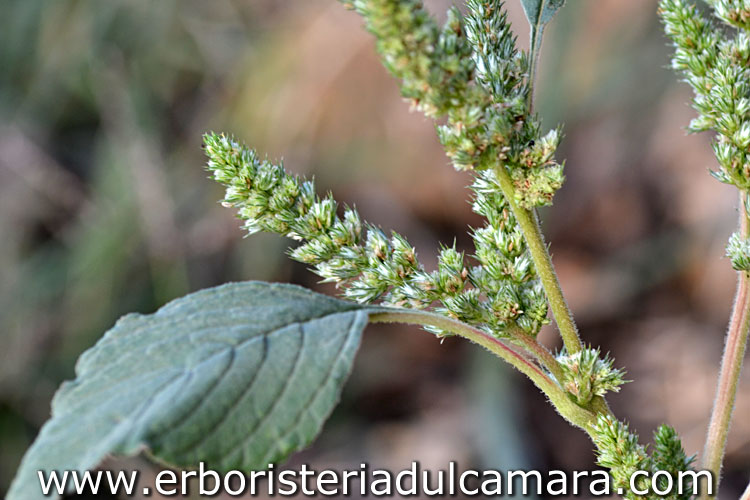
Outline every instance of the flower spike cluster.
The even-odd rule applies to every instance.
[[[645,447],[639,444],[637,434],[631,432],[628,425],[609,416],[600,414],[593,428],[593,438],[598,450],[598,465],[609,468],[615,490],[620,489],[625,492],[625,498],[629,500],[688,500],[691,496],[692,488],[690,484],[682,484],[683,488],[674,488],[665,495],[660,495],[653,491],[655,485],[659,491],[668,491],[667,478],[661,477],[660,484],[652,485],[649,480],[657,471],[664,471],[672,476],[672,485],[678,484],[677,478],[681,472],[692,470],[693,456],[686,456],[680,439],[674,429],[667,425],[661,425],[654,434],[654,452],[650,457]],[[639,495],[630,490],[632,475],[638,471],[648,472],[648,476],[642,475],[636,478],[637,491],[648,491],[647,495]]]
[[[750,191],[750,38],[747,31],[750,27],[750,3],[746,0],[710,0],[716,16],[729,25],[740,29],[732,36],[715,26],[693,5],[684,0],[661,0],[660,13],[664,23],[666,33],[673,42],[676,51],[672,61],[673,68],[683,73],[696,94],[693,103],[699,115],[690,123],[690,129],[695,132],[713,130],[716,134],[713,147],[720,169],[712,174],[722,182],[736,186],[742,192]],[[750,242],[736,233],[730,239],[727,250],[735,270],[750,271]]]
[[[437,127],[438,136],[456,169],[483,170],[500,166],[509,170],[515,182],[514,196],[520,207],[529,208],[551,204],[553,195],[563,183],[562,166],[553,159],[559,136],[557,129],[542,135],[538,121],[528,108],[527,99],[529,88],[527,77],[529,66],[527,56],[516,51],[516,41],[511,32],[500,0],[468,0],[468,17],[463,20],[456,9],[450,9],[444,28],[440,28],[418,0],[355,0],[345,3],[362,15],[368,30],[375,36],[378,50],[386,67],[401,83],[402,95],[411,101],[414,107],[433,119],[446,118],[446,122]]]
[[[488,317],[490,329],[498,329],[510,320],[514,320],[524,331],[534,334],[547,322],[547,300],[531,259],[526,248],[524,237],[500,190],[495,170],[489,169],[477,173],[472,188],[475,194],[472,209],[487,220],[485,225],[472,231],[476,251],[474,257],[481,264],[472,269],[471,274],[472,281],[483,291],[487,298],[487,304],[493,313]]]
[[[726,254],[730,259],[733,268],[738,271],[750,272],[750,241],[741,237],[739,233],[735,233],[730,236],[727,246]]]
[[[362,303],[380,302],[386,305],[418,309],[437,305],[437,310],[451,317],[482,328],[495,336],[503,336],[506,328],[516,324],[529,334],[535,335],[546,317],[546,301],[534,283],[515,292],[507,285],[501,298],[491,291],[485,294],[493,299],[487,301],[476,285],[487,282],[496,271],[486,272],[479,265],[471,270],[466,267],[464,255],[451,246],[440,249],[437,270],[428,273],[418,261],[415,250],[403,236],[393,232],[389,237],[380,229],[362,221],[356,210],[344,206],[342,210],[330,195],[320,199],[312,182],[290,175],[279,165],[263,160],[252,150],[225,135],[205,134],[204,139],[209,168],[214,179],[227,187],[222,205],[236,208],[249,234],[262,231],[281,234],[302,243],[289,252],[293,259],[309,265],[325,281],[340,284],[346,298]],[[527,256],[512,262],[499,273],[510,272],[522,283],[533,277]],[[512,243],[504,250],[511,255],[515,254]],[[518,234],[514,244],[519,247],[521,238]],[[514,270],[513,264],[524,271]]]
[[[692,466],[695,459],[695,455],[689,456],[685,453],[680,439],[675,430],[671,426],[665,425],[661,425],[654,434],[653,471],[666,471],[672,476],[673,484],[677,484],[676,480],[681,472],[692,470]],[[685,483],[683,486],[684,493],[674,492],[670,495],[673,500],[689,500],[691,497],[692,484]],[[666,490],[666,485],[663,484],[659,486],[662,491]]]
[[[456,9],[450,9],[445,25],[441,29],[418,0],[355,0],[345,3],[364,16],[367,27],[375,36],[385,67],[401,81],[402,94],[429,117],[448,119],[437,127],[439,137],[456,168],[475,170],[473,209],[487,219],[485,226],[474,230],[476,266],[466,266],[464,256],[451,247],[440,250],[438,270],[427,273],[417,261],[413,247],[399,234],[387,235],[380,229],[364,224],[355,210],[346,207],[339,217],[337,203],[329,196],[319,200],[311,183],[286,174],[282,167],[260,160],[254,152],[226,137],[207,135],[206,147],[214,177],[228,187],[224,203],[238,208],[249,232],[264,230],[289,236],[304,243],[290,252],[293,259],[310,264],[323,279],[341,284],[345,297],[361,302],[379,301],[400,307],[423,308],[433,306],[450,316],[479,327],[497,336],[514,326],[534,337],[547,320],[547,301],[521,233],[502,193],[495,168],[507,169],[513,179],[515,204],[528,209],[550,204],[555,191],[562,185],[562,166],[553,159],[560,135],[556,129],[542,136],[538,122],[528,108],[527,57],[518,51],[500,0],[470,0],[465,21]]]
[[[587,429],[597,445],[600,464],[610,468],[617,484],[622,484],[633,470],[653,466],[680,472],[691,465],[673,431],[660,430],[656,437],[656,453],[651,458],[625,425],[611,417],[601,397],[608,392],[617,392],[623,381],[623,371],[613,368],[613,361],[592,347],[555,357],[533,340],[547,319],[548,301],[518,221],[536,207],[549,205],[563,181],[563,166],[554,159],[561,133],[558,128],[542,134],[539,121],[530,108],[529,59],[518,51],[501,0],[468,0],[466,18],[451,8],[444,26],[440,28],[418,0],[341,0],[364,17],[367,28],[374,36],[385,67],[400,80],[402,95],[427,116],[440,121],[436,132],[455,168],[473,171],[472,208],[485,219],[484,225],[470,231],[476,248],[469,259],[453,247],[440,248],[437,270],[427,271],[418,261],[415,250],[404,237],[365,223],[354,208],[340,206],[330,195],[319,197],[312,182],[289,174],[281,166],[259,157],[255,152],[226,135],[207,134],[203,139],[212,177],[227,188],[222,204],[235,208],[249,233],[264,231],[287,236],[299,242],[289,256],[310,266],[324,281],[337,283],[346,298],[362,303],[378,303],[397,307],[433,310],[519,344],[533,355],[574,404],[600,415],[595,425]],[[688,31],[692,37],[674,63],[692,72],[695,87],[709,97],[715,89],[712,72],[717,66],[715,50],[731,50],[714,44],[715,31],[686,7],[672,15],[673,31]],[[730,148],[730,155],[739,155],[744,125],[722,121],[720,116],[705,112],[695,128],[716,128],[722,135],[718,145]],[[739,184],[746,176],[733,158],[721,166],[724,177]],[[748,105],[740,99],[726,101],[727,106],[739,107]],[[678,6],[683,0],[662,0],[663,5]],[[695,43],[706,49],[697,54],[689,50]],[[741,51],[733,54],[738,61],[746,55]]]
[[[706,0],[714,9],[716,16],[728,24],[746,30],[750,29],[750,1],[746,0]]]
[[[748,94],[750,87],[750,74],[746,69],[746,64],[750,57],[750,45],[745,34],[741,33],[734,39],[729,40],[693,5],[683,0],[661,0],[660,11],[667,35],[672,39],[675,49],[672,65],[674,69],[683,73],[696,94],[693,103],[699,115],[690,124],[690,130],[696,132],[713,130],[717,133],[714,148],[721,170],[714,173],[715,177],[723,182],[734,185],[741,189],[750,188],[750,174],[747,148],[750,143],[750,102]]]
[[[624,497],[630,500],[645,498],[636,495],[630,491],[630,479],[634,472],[644,470],[648,472],[651,468],[651,462],[645,448],[639,444],[638,436],[630,431],[627,425],[607,415],[599,415],[594,430],[593,439],[598,451],[598,464],[609,469],[614,488],[629,492]],[[648,484],[638,484],[638,489],[642,491]]]
[[[461,304],[452,304],[452,310],[471,311],[488,331],[496,332],[515,322],[522,330],[534,335],[547,320],[547,301],[526,248],[526,244],[504,197],[511,195],[518,206],[527,209],[550,204],[563,179],[562,166],[553,159],[560,138],[558,129],[542,135],[538,121],[528,108],[528,58],[518,50],[500,0],[468,0],[468,15],[463,20],[456,9],[449,10],[446,23],[441,30],[418,0],[356,0],[346,3],[364,17],[367,28],[374,36],[385,66],[401,83],[402,94],[430,118],[446,118],[437,128],[438,136],[455,168],[475,170],[473,209],[487,219],[486,225],[473,231],[478,266],[472,268],[469,277],[476,291],[460,296]],[[496,176],[496,168],[507,169],[513,181],[513,192],[503,194]]]
[[[585,348],[573,354],[560,353],[557,358],[563,369],[563,378],[560,382],[574,400],[580,405],[586,405],[596,396],[603,396],[609,392],[619,392],[620,386],[625,383],[623,370],[613,368],[613,360],[608,356],[602,357],[599,348]]]

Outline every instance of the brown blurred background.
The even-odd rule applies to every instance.
[[[217,205],[222,189],[206,178],[199,138],[205,130],[231,132],[296,172],[315,177],[320,190],[331,190],[340,201],[355,204],[368,220],[407,235],[431,269],[438,243],[457,243],[470,253],[467,226],[481,224],[467,203],[469,177],[454,172],[437,142],[432,124],[400,100],[396,83],[381,67],[359,17],[332,0],[94,1],[0,0],[0,333],[0,492],[5,491],[22,455],[48,416],[50,398],[61,381],[72,376],[75,359],[126,311],[151,312],[170,299],[198,289],[230,281],[254,279],[298,283],[326,291],[304,267],[285,258],[286,240],[264,234],[245,239],[231,212]],[[701,448],[734,288],[734,274],[722,252],[735,221],[735,191],[707,175],[714,163],[707,135],[687,137],[690,91],[667,67],[670,54],[656,16],[655,0],[570,0],[548,31],[543,56],[537,105],[548,128],[564,121],[566,135],[558,156],[567,160],[565,186],[542,216],[560,278],[585,339],[610,351],[634,382],[609,399],[617,414],[629,420],[647,442],[656,425],[667,421],[677,428],[691,453]],[[374,467],[406,468],[414,460],[439,469],[456,459],[463,467],[568,469],[593,467],[592,445],[580,431],[569,428],[527,381],[504,368],[477,348],[452,339],[442,343],[414,328],[370,327],[341,402],[316,444],[291,462],[346,468],[367,461]],[[750,477],[750,370],[745,371],[729,444],[723,498],[736,498]],[[521,45],[527,46],[527,27],[517,0],[507,1]],[[541,336],[551,347],[558,345],[551,326]],[[441,14],[450,3],[430,0],[429,6]]]

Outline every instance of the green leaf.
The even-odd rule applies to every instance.
[[[541,32],[544,28],[552,19],[559,9],[563,7],[565,0],[521,0],[522,5],[527,18],[531,26],[532,33],[537,32]]]
[[[311,443],[334,406],[352,365],[369,312],[361,306],[331,298],[291,285],[244,282],[203,290],[173,301],[152,315],[131,314],[124,317],[78,360],[75,381],[64,383],[53,399],[51,417],[24,458],[6,499],[11,500],[32,500],[43,497],[37,471],[66,470],[84,471],[97,466],[107,454],[133,455],[145,449],[157,460],[176,466],[193,466],[202,460],[208,468],[221,471],[260,469]]]

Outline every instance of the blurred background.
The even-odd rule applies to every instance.
[[[456,242],[471,253],[468,226],[481,224],[467,203],[469,176],[454,172],[438,144],[432,124],[400,99],[396,83],[379,64],[371,37],[361,28],[361,19],[332,0],[92,1],[0,0],[0,370],[0,494],[6,490],[22,455],[49,414],[49,401],[60,382],[73,376],[75,359],[126,311],[151,312],[169,300],[192,291],[230,281],[255,279],[298,283],[328,293],[306,269],[283,255],[288,242],[267,234],[245,239],[232,213],[218,205],[223,190],[206,177],[200,135],[207,130],[230,132],[298,173],[315,177],[320,190],[331,190],[339,201],[356,205],[367,220],[407,235],[430,270],[438,244]],[[633,382],[609,399],[616,413],[630,421],[646,443],[662,421],[676,426],[691,454],[701,449],[736,278],[722,250],[735,222],[735,191],[707,175],[714,163],[707,135],[686,136],[691,92],[667,67],[670,52],[657,21],[655,0],[577,0],[569,2],[548,30],[542,60],[537,105],[547,128],[564,121],[565,139],[557,157],[566,160],[567,182],[542,217],[562,283],[585,339],[611,353]],[[442,343],[413,327],[370,327],[341,402],[315,446],[291,459],[318,467],[406,468],[416,459],[425,467],[445,468],[452,459],[463,467],[563,469],[592,469],[592,445],[582,433],[565,424],[527,380],[507,370],[477,348],[453,338]],[[745,370],[729,443],[723,498],[736,498],[750,477],[750,370]],[[506,2],[521,45],[527,47],[527,26],[518,0]],[[553,326],[540,334],[549,347],[559,347]],[[142,458],[113,463],[123,467],[149,467]],[[449,2],[430,0],[429,5],[441,17]]]

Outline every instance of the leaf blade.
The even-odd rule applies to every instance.
[[[521,0],[522,6],[531,27],[532,31],[540,31],[552,20],[555,15],[565,4],[565,0]]]
[[[250,282],[236,283],[197,292],[170,303],[151,316],[129,315],[121,319],[97,344],[78,359],[76,381],[64,383],[53,400],[53,414],[26,455],[9,492],[8,500],[43,498],[36,470],[89,470],[110,453],[131,455],[145,448],[156,459],[176,466],[192,466],[203,460],[207,467],[221,471],[259,469],[312,442],[339,398],[341,388],[348,375],[369,313],[361,306],[320,295],[295,286]]]

